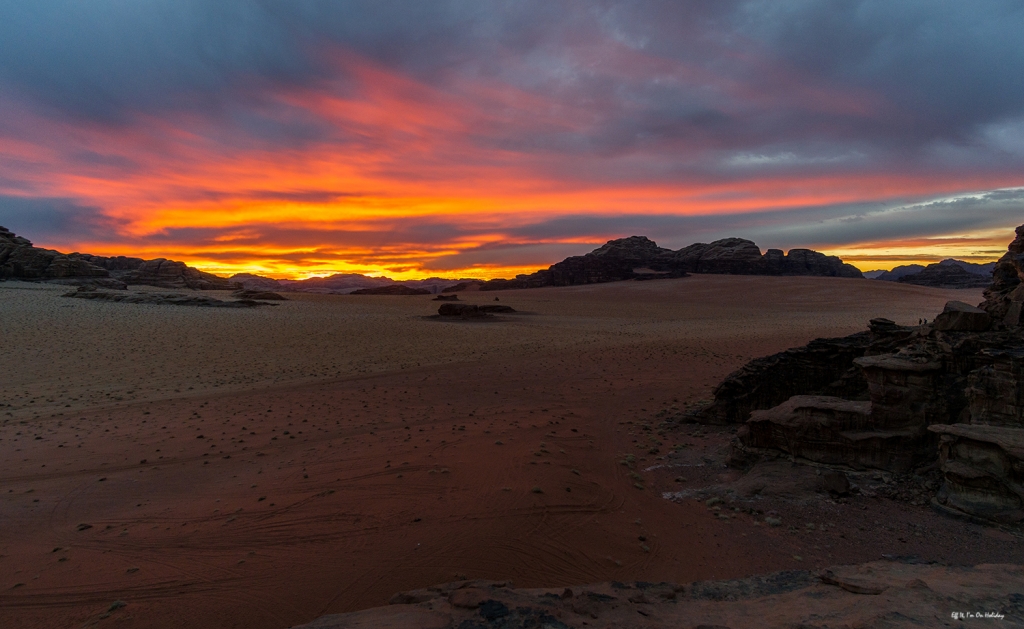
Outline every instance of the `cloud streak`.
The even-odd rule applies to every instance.
[[[338,270],[414,275],[433,273],[503,275],[548,263],[609,238],[643,232],[672,247],[728,235],[748,236],[764,246],[810,246],[848,252],[889,247],[893,256],[926,255],[936,239],[991,233],[1020,223],[1024,162],[1024,50],[1016,42],[1024,20],[1019,3],[980,2],[967,7],[911,2],[556,2],[200,2],[196,0],[0,3],[0,223],[49,245],[82,250],[172,256],[221,271],[252,269],[282,275]]]

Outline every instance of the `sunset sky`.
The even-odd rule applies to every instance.
[[[179,259],[220,274],[248,271],[282,278],[353,272],[396,277],[501,277],[534,270],[619,237],[640,233],[671,249],[728,236],[751,238],[763,248],[809,247],[838,255],[864,270],[951,257],[984,262],[999,257],[1024,217],[1024,8],[1022,2],[798,1],[729,2],[484,1],[0,0],[0,224],[42,246],[63,250]]]

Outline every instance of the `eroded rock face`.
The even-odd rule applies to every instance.
[[[238,289],[239,285],[224,278],[189,267],[185,263],[160,258],[146,261],[136,269],[124,275],[121,279],[130,285],[145,285],[176,289],[213,290],[233,290]]]
[[[994,320],[1002,322],[1007,325],[1016,327],[1024,324],[1024,287],[1021,282],[1024,278],[1024,225],[1016,228],[1016,238],[1009,244],[1007,252],[998,262],[993,272],[992,284],[984,291],[985,301],[979,306],[989,313]]]
[[[932,327],[937,330],[942,331],[981,332],[988,330],[991,326],[992,322],[990,315],[981,309],[959,301],[949,301],[945,306],[943,311],[934,320]]]
[[[811,345],[753,361],[718,386],[715,402],[696,417],[711,421],[742,421],[731,462],[745,468],[762,452],[778,452],[820,463],[903,472],[938,463],[945,481],[934,502],[949,511],[1001,522],[1024,522],[1024,329],[1012,323],[1024,289],[1017,275],[1024,253],[1024,226],[996,269],[996,277],[981,308],[951,300],[931,324],[903,328],[885,320],[872,320],[869,342],[865,346],[863,334]],[[868,404],[856,396],[822,397],[822,383],[848,363],[852,363],[866,385]],[[816,344],[834,351],[811,351]],[[847,348],[846,355],[837,355],[834,348]],[[787,392],[793,396],[781,402],[778,398]]]
[[[615,627],[619,629],[675,629],[682,628],[776,629],[796,627],[883,627],[894,629],[958,624],[953,615],[958,612],[984,610],[1003,615],[1000,626],[1020,626],[1024,621],[1024,567],[992,564],[970,568],[891,562],[874,562],[866,564],[834,567],[815,573],[799,570],[726,581],[706,581],[682,585],[670,583],[617,582],[544,589],[515,589],[505,582],[463,581],[397,594],[390,605],[351,613],[325,616],[294,629],[422,629],[469,628],[478,629]]]
[[[871,402],[859,402],[824,396],[794,396],[782,404],[771,409],[752,412],[749,420],[737,433],[738,438],[747,448],[763,448],[780,450],[790,455],[821,463],[850,466],[858,469],[871,468],[900,472],[908,471],[929,455],[923,427],[881,426],[872,416]]]
[[[936,498],[937,504],[956,512],[1003,523],[1018,523],[1024,521],[1024,429],[965,424],[930,426],[931,431],[940,435],[939,458],[945,481]]]
[[[34,247],[28,239],[17,236],[5,228],[0,227],[0,279],[15,279],[42,280],[93,277],[108,277],[110,272],[85,260],[66,255],[56,251]]]
[[[728,376],[714,391],[714,402],[699,413],[700,420],[712,423],[745,423],[753,410],[773,408],[795,395],[828,395],[852,398],[862,397],[866,393],[867,384],[854,367],[854,359],[863,355],[871,342],[871,335],[865,332],[841,338],[815,339],[805,346],[787,350],[774,355],[754,360]]]

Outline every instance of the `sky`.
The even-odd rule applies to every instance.
[[[97,254],[173,258],[222,274],[245,272],[298,278],[344,271],[395,277],[510,277],[590,250],[610,239],[638,234],[671,248],[733,236],[753,239],[762,249],[807,247],[837,255],[864,270],[952,257],[981,262],[999,258],[1024,216],[1024,5],[1018,1],[666,1],[628,2],[539,0],[396,1],[234,0],[0,0],[0,224],[44,247]]]

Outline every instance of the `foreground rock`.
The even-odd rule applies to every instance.
[[[935,505],[950,512],[1002,523],[1024,523],[1024,333],[1020,314],[1024,298],[1024,225],[995,269],[994,279],[980,308],[952,300],[931,323],[905,328],[887,320],[873,319],[869,332],[838,339],[819,339],[803,347],[753,361],[728,377],[716,389],[714,402],[693,417],[708,423],[743,423],[734,442],[731,464],[748,469],[762,459],[783,455],[819,464],[902,473],[939,467],[944,475],[943,485],[934,496]]]
[[[861,565],[836,567],[816,573],[796,570],[730,581],[700,582],[683,585],[668,583],[616,582],[565,588],[537,589],[514,589],[507,583],[478,581],[458,582],[395,595],[391,605],[352,613],[323,616],[300,629],[478,629],[615,627],[620,629],[691,628],[767,629],[801,627],[908,628],[961,625],[957,614],[991,614],[990,618],[978,617],[976,623],[994,623],[1001,627],[1024,627],[1024,567],[1004,564],[963,568],[891,562],[875,562]]]
[[[93,287],[82,287],[78,291],[65,294],[64,297],[98,301],[155,305],[195,306],[202,307],[235,308],[246,308],[275,305],[251,299],[241,299],[233,301],[225,301],[206,296],[172,293],[126,292],[110,292],[97,290]]]

